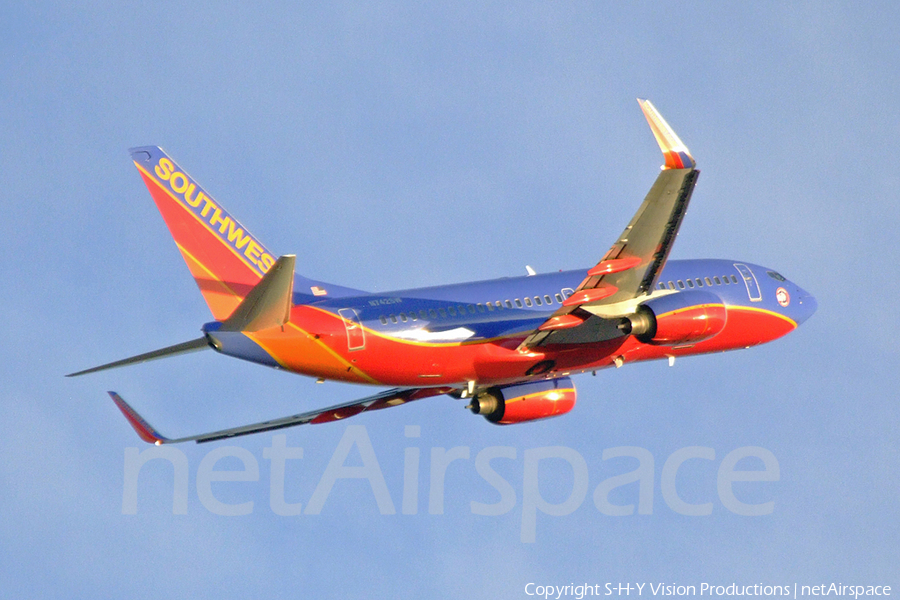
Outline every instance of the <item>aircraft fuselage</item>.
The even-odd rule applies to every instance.
[[[293,307],[290,321],[282,329],[255,333],[216,333],[214,323],[205,328],[217,341],[216,348],[225,354],[310,376],[350,382],[403,386],[444,385],[476,381],[481,385],[496,385],[543,377],[580,373],[633,362],[741,349],[768,342],[793,330],[816,310],[815,300],[809,293],[771,269],[749,263],[717,259],[669,261],[645,302],[661,296],[702,291],[717,296],[726,309],[725,327],[707,340],[672,344],[644,343],[632,336],[611,333],[611,339],[600,342],[555,344],[522,350],[518,348],[526,336],[554,313],[583,280],[585,269],[372,294],[331,297]]]

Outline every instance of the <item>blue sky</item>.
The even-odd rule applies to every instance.
[[[679,6],[480,2],[436,6],[329,3],[319,7],[228,5],[202,9],[170,3],[38,3],[0,8],[0,169],[3,173],[2,312],[7,320],[0,364],[4,418],[0,422],[0,578],[9,597],[325,596],[523,598],[526,584],[633,582],[899,585],[897,349],[897,154],[900,9],[891,3],[753,3]],[[816,295],[820,310],[796,332],[767,346],[721,355],[640,365],[578,378],[579,404],[567,417],[515,427],[492,427],[444,397],[330,426],[287,430],[287,445],[305,450],[286,470],[286,500],[308,505],[342,439],[364,427],[397,514],[383,516],[367,480],[337,480],[319,515],[277,516],[270,507],[269,433],[222,444],[244,448],[259,465],[259,481],[213,484],[216,497],[228,503],[254,502],[252,514],[225,518],[208,510],[195,486],[201,463],[217,446],[180,446],[190,477],[187,514],[172,514],[173,468],[158,460],[140,472],[137,514],[122,514],[126,447],[145,448],[103,392],[115,388],[167,435],[190,434],[298,412],[368,394],[371,390],[274,372],[207,352],[68,381],[62,374],[195,337],[207,310],[125,150],[135,145],[160,144],[275,252],[297,254],[298,270],[311,277],[374,291],[462,281],[593,265],[627,223],[655,177],[661,158],[635,99],[649,97],[689,147],[703,172],[672,258],[724,257],[772,266]],[[589,478],[587,497],[570,515],[536,515],[536,541],[522,543],[526,458],[547,447],[564,447],[584,458]],[[624,446],[643,448],[654,458],[653,514],[614,517],[601,514],[591,498],[602,481],[635,468],[625,459],[602,460],[603,450]],[[744,502],[775,502],[772,515],[746,518],[728,510],[717,493],[717,469],[727,454],[747,446],[765,448],[779,461],[779,481],[734,485]],[[688,503],[713,503],[712,515],[690,518],[669,508],[660,489],[663,465],[674,452],[691,447],[713,448],[715,459],[685,462],[676,489]],[[501,495],[475,470],[479,451],[510,447],[515,457],[491,462],[515,492],[515,506],[499,517],[473,514],[470,502],[497,503]],[[470,454],[447,467],[443,515],[429,512],[431,453],[459,446]],[[561,504],[573,486],[572,468],[562,459],[547,459],[538,471],[540,495]],[[406,449],[421,454],[417,514],[401,514]],[[638,504],[636,484],[610,495],[617,504]],[[364,464],[356,447],[345,464]],[[409,425],[420,427],[420,438],[405,437]]]

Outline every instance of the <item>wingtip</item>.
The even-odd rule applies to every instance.
[[[171,441],[162,435],[156,430],[115,391],[108,391],[109,395],[135,431],[142,440],[156,445],[160,445]]]
[[[638,98],[637,100],[645,116],[665,159],[664,169],[681,169],[694,168],[696,164],[688,149],[650,101],[646,99]]]

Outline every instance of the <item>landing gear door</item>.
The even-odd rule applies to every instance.
[[[348,350],[352,351],[357,350],[361,350],[365,348],[365,334],[358,314],[353,308],[343,308],[338,311],[343,320],[347,336],[348,346]]]
[[[757,281],[751,269],[747,265],[739,263],[735,263],[734,266],[738,270],[742,277],[748,292],[749,299],[754,302],[757,302],[762,300],[761,292]]]

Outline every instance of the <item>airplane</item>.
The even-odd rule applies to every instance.
[[[529,266],[524,276],[379,293],[372,293],[307,278],[295,272],[296,256],[273,253],[158,146],[136,147],[129,152],[215,320],[203,325],[201,338],[67,375],[71,377],[208,348],[222,354],[318,379],[394,387],[361,399],[264,422],[174,439],[163,436],[116,392],[108,393],[142,440],[159,445],[191,441],[201,443],[307,424],[322,424],[443,394],[468,401],[467,410],[501,426],[563,415],[573,409],[577,395],[571,376],[641,361],[660,360],[746,348],[774,340],[794,330],[817,310],[815,297],[773,269],[747,262],[719,259],[667,261],[699,176],[694,158],[649,100],[637,99],[664,157],[664,166],[634,217],[594,267],[537,275]]]

